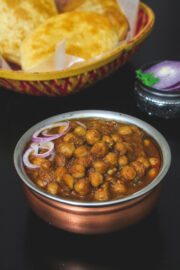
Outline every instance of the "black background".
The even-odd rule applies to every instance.
[[[144,0],[154,11],[156,15],[156,21],[154,30],[134,57],[124,66],[108,78],[94,86],[73,96],[53,98],[27,96],[0,89],[0,122],[1,126],[0,137],[0,202],[0,270],[30,270],[49,269],[56,270],[63,269],[67,270],[126,269],[144,269],[173,270],[180,269],[180,136],[179,119],[173,120],[165,120],[148,116],[137,109],[133,98],[134,78],[134,70],[142,64],[156,60],[180,60],[180,55],[179,14],[180,6],[177,0]],[[61,113],[81,109],[105,109],[130,114],[148,122],[155,127],[166,137],[172,152],[172,165],[163,183],[163,191],[157,206],[148,217],[131,228],[107,235],[93,236],[87,236],[77,235],[62,231],[50,226],[38,218],[29,208],[23,194],[20,180],[13,166],[13,152],[16,144],[21,135],[34,124],[48,117]]]

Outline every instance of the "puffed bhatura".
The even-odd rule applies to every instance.
[[[112,25],[108,19],[103,15],[96,13],[83,11],[73,11],[60,14],[49,19],[42,25],[32,32],[24,41],[21,47],[21,63],[23,70],[27,71],[35,67],[40,64],[55,52],[56,45],[62,40],[66,37],[66,53],[74,56],[82,58],[87,60],[103,53],[111,49],[113,45],[117,43],[119,39],[117,33],[113,29]]]
[[[117,0],[71,0],[66,3],[66,5],[59,11],[63,12],[76,11],[89,11],[98,13],[103,15],[107,17],[111,23],[114,30],[117,34],[119,38],[119,41],[124,40],[126,36],[129,28],[128,21],[127,19],[120,8],[117,2]]]
[[[22,42],[27,36],[32,31],[45,21],[52,16],[57,15],[57,10],[54,1],[50,0],[1,0],[0,3],[0,53],[5,59],[9,61],[20,65],[20,46]]]

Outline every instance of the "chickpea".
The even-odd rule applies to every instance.
[[[72,129],[77,127],[78,126],[77,122],[71,121],[71,123],[70,124]]]
[[[88,155],[89,153],[89,151],[87,147],[85,146],[78,146],[80,147],[76,148],[75,152],[75,156],[78,157],[83,157]]]
[[[103,136],[102,141],[106,143],[107,143],[108,147],[111,148],[114,144],[114,142],[112,138],[108,136]]]
[[[123,143],[125,146],[128,152],[132,152],[130,153],[134,152],[134,148],[133,145],[127,142],[123,142]]]
[[[42,179],[39,178],[36,183],[37,183],[38,186],[42,188],[45,188],[47,184],[47,182],[42,180]]]
[[[85,167],[81,165],[77,164],[75,164],[69,169],[71,170],[69,170],[73,177],[76,178],[81,178],[85,176]]]
[[[149,158],[150,165],[153,167],[155,167],[160,164],[160,162],[159,158],[155,158],[151,157],[152,158]]]
[[[150,162],[148,161],[149,160],[144,157],[140,157],[136,160],[144,164],[144,165],[147,170],[150,166]]]
[[[120,154],[121,155],[125,155],[127,151],[127,149],[125,145],[121,142],[117,142],[115,145],[115,150],[119,152]]]
[[[81,145],[85,142],[84,141],[82,138],[78,137],[75,135],[71,133],[69,133],[64,137],[64,141],[66,142],[73,143],[77,145]]]
[[[121,135],[131,135],[132,133],[132,131],[130,127],[125,125],[120,127],[119,126],[118,133]]]
[[[37,179],[37,178],[39,175],[38,171],[40,170],[37,169],[33,169],[35,170],[31,170],[31,174],[33,178],[33,179]]]
[[[66,158],[70,158],[73,154],[75,150],[75,148],[74,143],[70,143],[64,142],[59,145],[58,146],[57,151],[64,155]]]
[[[158,169],[157,168],[153,168],[148,171],[148,176],[152,179],[154,179],[158,174]]]
[[[55,161],[57,166],[60,167],[65,167],[66,163],[66,159],[65,156],[61,155],[63,154],[57,154],[59,155],[55,155]]]
[[[75,142],[76,138],[74,134],[73,133],[69,133],[67,134],[63,137],[63,141],[65,142],[69,142],[67,143],[71,142]]]
[[[112,137],[113,141],[116,142],[122,142],[122,139],[119,134],[113,134]]]
[[[95,143],[91,149],[91,153],[98,157],[99,158],[101,158],[105,156],[108,150],[108,149],[107,145],[103,142],[97,142],[99,143]]]
[[[60,167],[56,169],[55,173],[56,179],[58,182],[62,180],[64,175],[67,173],[67,169],[63,167]]]
[[[138,154],[139,158],[146,158],[146,153],[142,150],[139,149],[139,150]],[[142,161],[142,163],[143,163],[143,162]]]
[[[59,145],[63,142],[63,138],[61,137],[59,138],[54,140],[55,146],[55,150],[57,151]]]
[[[119,167],[122,167],[127,165],[128,164],[128,160],[127,156],[123,155],[124,156],[120,156],[118,160]]]
[[[117,162],[118,158],[116,153],[110,152],[104,157],[105,162],[106,162],[111,166],[116,166],[117,164]]]
[[[116,172],[116,179],[121,179],[122,177],[121,172],[122,168]]]
[[[145,168],[144,164],[138,161],[133,161],[135,162],[131,162],[131,164],[134,168],[136,171],[136,173],[138,177],[142,177],[145,173]]]
[[[111,182],[115,181],[116,178],[114,176],[110,175],[106,175],[105,178],[106,181]]]
[[[105,173],[107,169],[107,164],[105,162],[98,160],[100,161],[95,161],[93,164],[93,166],[96,172],[103,173]]]
[[[92,170],[89,174],[89,178],[92,186],[95,187],[97,187],[103,183],[103,178],[102,174],[101,174],[98,172],[92,172]]]
[[[59,189],[59,185],[55,182],[52,182],[48,184],[47,187],[47,192],[52,194],[55,195],[58,193]]]
[[[129,180],[129,181],[134,179],[136,175],[136,173],[135,169],[131,166],[128,165],[124,167],[123,168],[121,171],[121,175],[124,179]]]
[[[147,148],[151,143],[150,140],[146,139],[144,140],[144,144]]]
[[[118,180],[116,181],[111,184],[111,188],[113,192],[118,193],[125,194],[127,190],[125,183],[124,183],[120,180]]]
[[[137,126],[131,125],[131,130],[139,136],[143,135],[142,134],[142,132]]]
[[[97,191],[96,189],[94,195],[94,199],[98,201],[104,201],[109,199],[109,194],[108,183],[103,184],[99,189],[98,187]]]
[[[84,178],[79,180],[75,183],[75,184],[74,188],[76,192],[82,196],[83,196],[87,195],[90,191],[90,185],[88,180]]]
[[[135,132],[132,136],[132,141],[133,139],[134,143],[138,145],[139,143],[139,147],[141,145],[143,141],[141,137],[142,136],[140,136],[136,133]]]
[[[74,129],[74,133],[79,136],[85,136],[86,134],[86,129],[84,127],[80,126],[79,126]]]
[[[88,156],[82,156],[84,157],[80,157],[76,159],[75,159],[74,163],[77,164],[84,166],[86,168],[90,167],[91,165],[91,158]]]
[[[55,175],[53,170],[46,169],[42,167],[40,167],[39,170],[39,175],[40,179],[48,183],[54,180],[55,180]]]
[[[50,168],[51,164],[51,162],[50,161],[45,159],[46,158],[35,157],[32,162],[34,165],[39,165],[46,169]]]
[[[88,130],[86,134],[86,141],[90,144],[92,145],[96,143],[100,140],[101,136],[99,132],[95,129],[90,129],[92,130]]]
[[[58,132],[61,133],[66,129],[66,126],[64,125],[62,126],[60,126]]]
[[[109,169],[107,173],[108,175],[112,175],[115,174],[116,170],[117,172],[117,168],[111,168],[113,169]]]
[[[69,174],[64,174],[63,176],[63,180],[72,191],[74,184],[74,178]]]

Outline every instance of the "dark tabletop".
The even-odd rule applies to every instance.
[[[180,17],[179,13],[180,7],[177,0],[147,0],[143,2],[151,6],[156,15],[156,22],[153,32],[137,53],[129,62],[108,78],[94,86],[73,96],[55,98],[37,97],[18,94],[4,89],[0,89],[0,121],[1,125],[0,138],[0,162],[1,166],[0,177],[0,270],[45,270],[49,269],[56,270],[62,269],[69,270],[85,270],[134,269],[159,270],[180,269],[180,127],[180,119],[172,120],[165,120],[148,116],[137,109],[133,96],[134,80],[134,70],[142,64],[156,60],[180,60],[180,46],[179,23]],[[166,137],[172,152],[172,165],[163,182],[163,190],[157,206],[147,218],[132,227],[112,234],[96,236],[86,236],[73,234],[59,230],[45,223],[30,210],[22,191],[21,182],[13,166],[13,152],[16,144],[21,135],[34,124],[50,116],[79,109],[100,109],[116,111],[132,115],[146,121],[155,127]]]

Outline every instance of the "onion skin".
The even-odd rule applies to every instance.
[[[33,155],[36,157],[46,158],[47,157],[51,155],[53,156],[54,150],[54,143],[51,141],[57,139],[63,136],[67,133],[70,128],[70,122],[68,121],[65,122],[61,122],[54,124],[48,125],[38,130],[32,135],[32,139],[33,143],[30,146],[25,152],[23,156],[23,162],[25,165],[27,167],[31,169],[36,169],[40,167],[40,165],[36,165],[32,164],[29,160],[29,156],[33,151]],[[61,126],[64,126],[65,124],[66,128],[60,133],[51,135],[49,134],[47,134],[47,129],[50,129]],[[44,153],[40,154],[39,153],[39,149],[45,149],[49,150]],[[38,137],[41,132],[44,137]]]
[[[35,151],[31,148],[28,148],[25,152],[23,156],[23,162],[26,167],[30,169],[37,169],[41,166],[40,165],[36,165],[32,164],[29,160],[29,155],[33,152],[31,151]]]
[[[68,131],[70,127],[70,123],[68,121],[66,122],[61,122],[54,124],[48,125],[44,127],[43,127],[35,132],[32,136],[32,140],[33,142],[42,143],[49,142],[53,140],[57,139],[65,135]],[[63,132],[56,134],[51,135],[46,133],[47,128],[48,129],[51,129],[57,127],[62,126],[65,125],[67,126],[65,130]],[[38,137],[42,132],[43,137]]]
[[[169,88],[165,88],[162,90],[168,90],[166,91],[170,90],[168,91],[173,90],[180,90],[180,82],[178,82],[178,83],[174,85]]]
[[[49,156],[53,154],[54,152],[54,143],[52,142],[48,142],[43,145],[43,144],[32,143],[30,147],[25,152],[23,156],[23,161],[24,165],[30,169],[37,169],[41,166],[40,165],[36,165],[32,164],[29,160],[29,156],[33,151],[33,155],[36,157],[39,157],[44,158]],[[46,153],[38,154],[39,148],[42,149],[49,149],[49,151],[44,152]]]
[[[159,63],[152,66],[143,72],[146,73],[154,73],[154,77],[159,79],[159,82],[153,85],[153,88],[160,90],[168,91],[180,89],[180,61],[163,61]]]
[[[50,156],[48,160],[52,162],[53,162],[55,155],[56,155],[54,151],[53,152]]]
[[[60,133],[51,135],[52,134],[47,134],[47,129],[46,131],[47,127],[42,133],[42,135],[45,137],[50,138],[54,136],[58,136],[58,138],[62,137],[63,136],[69,131],[70,127],[70,123],[68,121],[66,122],[60,122],[54,125],[54,124],[47,126],[48,128],[49,129],[62,126],[65,125],[66,125],[66,126],[65,130]]]
[[[76,121],[77,124],[85,128],[86,130],[87,128],[87,126],[83,123],[79,121]]]
[[[53,153],[54,151],[54,143],[52,142],[48,142],[43,144],[32,143],[30,147],[30,149],[31,147],[34,151],[33,155],[36,157],[40,157],[43,158],[47,157]],[[38,151],[39,153],[39,149],[45,149],[50,150],[45,152],[46,153],[39,154]]]
[[[38,137],[38,136],[44,129],[44,128],[40,130],[39,130],[34,133],[32,137],[32,141],[38,143],[44,143],[49,142],[58,138],[60,137],[57,135],[46,137]]]

